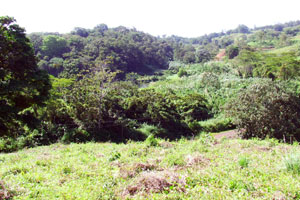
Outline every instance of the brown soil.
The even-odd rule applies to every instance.
[[[232,139],[240,137],[238,136],[238,132],[239,133],[237,129],[233,130],[231,130],[220,133],[219,133],[213,136],[217,139],[220,139],[225,137],[226,138]]]
[[[216,56],[215,58],[217,61],[221,61],[226,55],[226,50],[221,50]]]

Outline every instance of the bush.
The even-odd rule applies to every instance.
[[[238,56],[239,52],[239,47],[232,45],[230,47],[229,45],[226,49],[226,56],[227,54],[229,59],[233,59],[234,57]]]
[[[145,137],[147,137],[151,135],[154,135],[155,136],[160,134],[166,131],[167,130],[165,130],[162,128],[156,127],[158,126],[150,125],[145,123],[144,124],[143,123],[139,129],[138,127],[137,131],[141,132]]]
[[[155,135],[150,134],[145,141],[146,145],[149,146],[157,146],[158,145],[158,141],[157,140],[154,136]]]
[[[296,139],[300,140],[300,98],[287,91],[282,83],[272,81],[268,80],[257,84],[252,85],[241,91],[237,98],[231,100],[225,107],[227,114],[234,119],[234,122],[239,129],[244,129],[242,132],[242,137],[247,138],[258,137],[263,139],[267,137],[280,139],[284,141]]]
[[[187,71],[182,68],[180,68],[178,74],[177,72],[178,77],[188,76],[187,75]]]
[[[236,126],[232,123],[232,119],[224,117],[225,116],[219,116],[219,117],[211,119],[204,121],[199,122],[199,124],[202,128],[203,131],[208,132],[219,132],[228,130],[236,128],[234,127]]]

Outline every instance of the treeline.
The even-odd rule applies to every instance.
[[[75,28],[70,34],[32,33],[29,37],[35,49],[35,53],[40,60],[38,63],[39,68],[47,71],[54,76],[65,77],[72,77],[82,71],[98,65],[108,68],[112,71],[121,71],[125,73],[132,72],[137,72],[141,74],[146,74],[157,69],[166,69],[169,61],[173,59],[173,48],[165,41],[160,39],[136,30],[123,27],[109,28],[104,24],[100,24],[93,29]]]
[[[232,45],[239,45],[242,43],[249,43],[258,41],[260,46],[275,46],[288,44],[288,37],[296,35],[300,30],[299,21],[279,24],[251,29],[244,25],[240,25],[235,29],[229,30],[225,32],[213,33],[195,38],[186,38],[177,36],[163,37],[155,37],[137,30],[124,27],[110,28],[104,24],[100,24],[92,29],[76,28],[70,33],[66,34],[52,33],[33,33],[28,35],[32,43],[35,50],[35,55],[39,58],[38,67],[57,77],[72,77],[82,71],[98,65],[103,65],[113,71],[121,71],[125,73],[119,77],[129,72],[135,72],[141,74],[150,74],[156,71],[167,68],[169,61],[180,61],[186,63],[194,63],[205,62],[213,59],[218,53],[220,49],[224,49]],[[238,38],[235,34],[241,34]]]

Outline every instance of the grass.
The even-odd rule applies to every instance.
[[[296,174],[300,174],[300,154],[298,153],[299,154],[294,154],[288,155],[285,159],[285,165],[287,170],[290,171],[291,171]]]
[[[182,139],[176,142],[158,140],[158,146],[150,146],[143,142],[130,142],[126,144],[100,143],[74,144],[65,145],[59,144],[29,149],[7,154],[0,154],[0,177],[3,184],[0,188],[0,197],[5,188],[6,194],[13,195],[13,199],[130,199],[299,199],[300,177],[298,173],[288,169],[286,163],[300,163],[292,161],[287,161],[290,155],[299,155],[300,149],[299,145],[292,145],[282,144],[269,139],[264,141],[256,140],[223,139],[217,142],[209,135],[204,135],[193,140]]]
[[[297,51],[298,45],[299,44],[294,44],[292,45],[280,48],[273,49],[268,51],[268,53],[277,54],[281,54],[290,52],[295,51]]]

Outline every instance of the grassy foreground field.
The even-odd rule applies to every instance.
[[[77,144],[64,145],[58,144],[30,149],[8,154],[0,154],[0,175],[2,182],[0,188],[0,199],[10,196],[14,199],[122,199],[300,199],[300,156],[300,149],[298,144],[291,145],[281,144],[274,140],[254,140],[224,139],[216,140],[211,136],[204,135],[193,140],[187,140],[183,139],[176,142],[170,142],[159,139],[157,145],[154,141],[138,142],[130,142],[126,144],[99,143]]]

